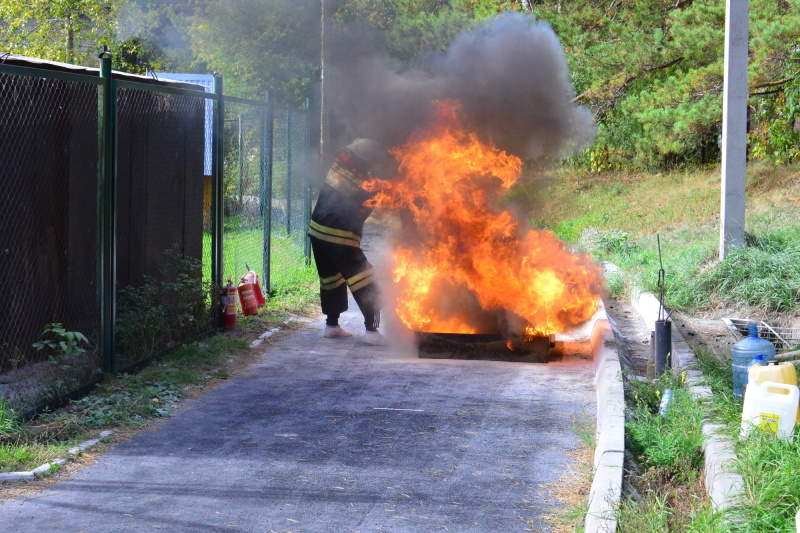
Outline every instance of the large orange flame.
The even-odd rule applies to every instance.
[[[526,229],[507,211],[500,207],[503,196],[521,175],[522,160],[478,139],[476,134],[465,129],[459,116],[460,108],[456,101],[439,102],[436,119],[429,128],[415,132],[407,143],[393,150],[392,155],[399,161],[399,177],[391,181],[373,180],[366,186],[377,193],[368,205],[398,210],[404,223],[393,256],[392,273],[397,295],[396,310],[401,320],[414,331],[457,333],[502,333],[506,335],[551,334],[588,319],[596,309],[601,281],[600,271],[588,258],[570,253],[551,232]]]

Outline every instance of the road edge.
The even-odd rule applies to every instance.
[[[594,474],[589,496],[589,504],[585,522],[585,533],[611,533],[617,530],[617,511],[621,499],[625,442],[625,415],[624,392],[621,373],[621,366],[612,329],[607,318],[599,318],[595,323],[591,336],[591,345],[594,362],[597,403],[597,437],[594,459]]]

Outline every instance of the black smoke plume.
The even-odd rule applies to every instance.
[[[547,156],[551,158],[561,157],[589,143],[595,134],[591,113],[569,101],[574,95],[564,54],[556,35],[547,23],[521,13],[507,13],[481,23],[456,37],[445,52],[426,55],[425,59],[410,67],[402,67],[380,49],[379,41],[350,26],[334,39],[330,49],[329,89],[326,93],[336,131],[333,146],[342,146],[357,136],[377,139],[387,149],[403,143],[415,129],[425,125],[431,116],[434,100],[458,99],[461,103],[467,120],[479,134],[491,140],[499,148],[527,160]]]

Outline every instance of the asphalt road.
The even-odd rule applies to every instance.
[[[411,346],[370,347],[358,339],[322,339],[322,319],[301,331],[279,334],[252,369],[194,400],[154,430],[144,431],[100,457],[96,463],[30,498],[9,500],[0,505],[0,532],[234,531],[359,532],[482,532],[549,531],[541,516],[557,505],[545,486],[556,481],[573,460],[566,454],[580,442],[573,429],[574,419],[594,412],[593,371],[588,357],[565,356],[562,361],[540,364],[418,359]],[[362,332],[360,316],[352,310],[343,316],[343,325]]]

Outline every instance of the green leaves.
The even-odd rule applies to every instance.
[[[41,335],[42,340],[32,344],[32,347],[38,351],[49,350],[55,355],[65,355],[70,356],[86,352],[86,348],[82,345],[88,345],[89,341],[82,333],[75,331],[66,331],[61,323],[46,324]]]
[[[318,0],[301,0],[293,2],[278,0],[229,0],[210,2],[187,20],[187,31],[198,63],[203,63],[208,71],[218,71],[229,81],[226,85],[226,93],[262,99],[265,89],[275,89],[282,100],[298,105],[311,95],[313,83],[318,74],[319,57],[320,7]]]
[[[47,59],[89,65],[95,65],[97,52],[101,49],[103,44],[110,44],[115,24],[116,13],[121,0],[61,0],[57,1],[35,0],[24,2],[12,0],[0,0],[0,13],[3,13],[3,19],[0,23],[0,41],[5,43],[5,51]]]
[[[552,24],[564,46],[581,103],[591,108],[601,125],[597,142],[615,157],[606,167],[660,168],[688,164],[703,164],[720,154],[716,142],[722,119],[723,63],[725,4],[724,0],[712,0],[603,3],[598,1],[565,4],[556,0],[546,0],[536,6],[536,14]],[[790,57],[800,34],[800,11],[776,0],[755,0],[750,7],[750,85],[772,82],[797,73],[798,65]],[[790,126],[795,116],[772,97],[750,98],[750,106],[762,120],[756,133],[750,134],[755,156],[781,155],[783,163],[797,157],[797,138]]]

